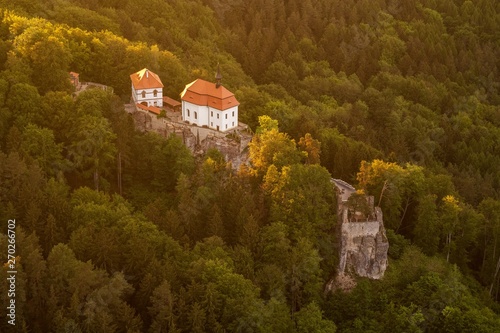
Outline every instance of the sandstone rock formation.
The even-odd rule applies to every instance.
[[[327,292],[336,289],[348,291],[356,287],[354,276],[365,277],[372,279],[380,279],[383,277],[388,264],[387,254],[389,246],[383,222],[383,215],[380,207],[374,207],[372,197],[360,197],[366,200],[365,206],[368,207],[369,212],[361,212],[349,205],[349,197],[357,192],[352,186],[338,179],[332,179],[332,183],[336,186],[338,193],[338,226],[337,230],[339,239],[339,264],[336,276],[327,284],[325,288]]]
[[[343,211],[341,225],[340,256],[339,273],[343,273],[352,272],[359,276],[374,279],[378,279],[382,278],[387,267],[387,253],[389,246],[384,227],[382,212],[379,207],[375,207],[375,220],[361,222],[349,221],[347,217],[347,209]]]
[[[222,133],[214,130],[184,123],[173,117],[167,119],[158,118],[153,115],[138,111],[132,113],[135,121],[136,126],[139,130],[146,131],[154,131],[167,138],[171,135],[175,135],[182,139],[183,143],[192,151],[193,155],[198,156],[202,155],[212,148],[218,149],[224,156],[227,162],[231,163],[233,169],[237,170],[241,165],[248,162],[248,154],[246,148],[252,137],[248,130],[246,125],[240,123],[237,129],[227,132]],[[169,116],[173,112],[168,112]]]

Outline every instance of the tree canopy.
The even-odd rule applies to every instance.
[[[263,1],[195,0],[149,1],[128,0],[0,1],[0,219],[16,219],[17,280],[16,307],[19,329],[28,332],[467,332],[496,332],[500,326],[500,74],[500,9],[495,1],[418,0],[413,2],[318,0]],[[146,66],[163,78],[164,94],[177,99],[184,86],[198,77],[211,81],[219,63],[223,74],[223,83],[239,100],[239,118],[255,133],[246,150],[251,160],[235,172],[220,152],[211,149],[203,156],[194,156],[179,137],[138,131],[122,105],[130,100],[130,74]],[[336,274],[338,255],[337,201],[331,178],[341,178],[359,189],[348,202],[349,208],[366,210],[364,195],[371,195],[382,210],[390,244],[388,271],[381,282],[358,278],[354,290],[324,293],[324,286]],[[91,89],[75,95],[68,72],[79,72],[81,80],[111,86],[114,92]],[[7,265],[0,272],[0,290],[8,290]],[[7,249],[8,239],[6,226],[0,232],[0,248]],[[0,321],[0,331],[9,331],[9,323]],[[1,304],[8,304],[7,293],[0,293]],[[7,251],[0,251],[2,262],[7,263]],[[0,316],[6,318],[6,306],[2,306]]]

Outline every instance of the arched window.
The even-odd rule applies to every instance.
[[[187,109],[187,117],[190,117],[190,111],[191,110]]]
[[[146,96],[146,92],[144,91],[142,91],[142,98],[145,98]]]
[[[157,97],[157,92],[158,94],[157,90],[154,90],[153,93],[154,97]]]
[[[194,112],[194,118],[197,119],[197,112]]]

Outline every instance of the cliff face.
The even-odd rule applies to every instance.
[[[202,155],[212,148],[219,150],[224,156],[227,162],[231,162],[232,168],[236,170],[243,164],[248,163],[248,154],[246,148],[252,137],[248,131],[246,125],[242,124],[235,130],[228,132],[220,132],[206,128],[186,124],[177,119],[167,120],[169,119],[159,119],[155,116],[141,112],[135,112],[133,114],[137,129],[145,131],[154,131],[165,137],[172,135],[177,135],[196,157]]]
[[[352,222],[347,219],[347,208],[342,213],[340,251],[340,257],[339,274],[348,273],[354,273],[359,276],[374,279],[378,279],[382,278],[387,267],[387,253],[389,246],[384,227],[382,212],[379,207],[375,207],[375,212],[376,220],[372,221],[358,222]]]
[[[383,278],[388,262],[387,254],[389,246],[383,222],[383,215],[380,207],[374,207],[373,197],[360,197],[366,201],[368,209],[363,212],[358,211],[349,201],[349,197],[357,192],[352,186],[339,179],[332,179],[332,183],[336,186],[338,194],[339,203],[338,210],[338,226],[339,264],[336,276],[326,285],[325,291],[328,292],[335,289],[340,289],[346,291],[352,290],[356,285],[355,276],[366,277],[372,279],[379,279]]]

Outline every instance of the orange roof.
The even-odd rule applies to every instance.
[[[131,75],[130,76],[133,85],[135,89],[143,89],[162,88],[164,87],[158,75],[145,68]]]
[[[181,104],[180,102],[167,96],[163,96],[163,102],[173,107],[180,106]]]
[[[152,112],[158,115],[161,113],[161,109],[157,107],[151,106],[148,107],[148,108],[150,112]]]
[[[200,79],[198,79],[187,85],[181,95],[182,100],[198,105],[202,105],[216,108],[220,110],[224,110],[239,105],[239,103],[236,99],[233,93],[232,93],[224,87],[220,86],[217,88],[215,83],[210,82]]]
[[[138,103],[137,102],[136,106],[141,109],[147,111],[152,112],[158,115],[160,114],[161,110],[160,108],[152,106],[146,106],[142,104]]]
[[[73,72],[71,72],[69,73],[72,78],[78,78],[79,77],[79,73]]]

